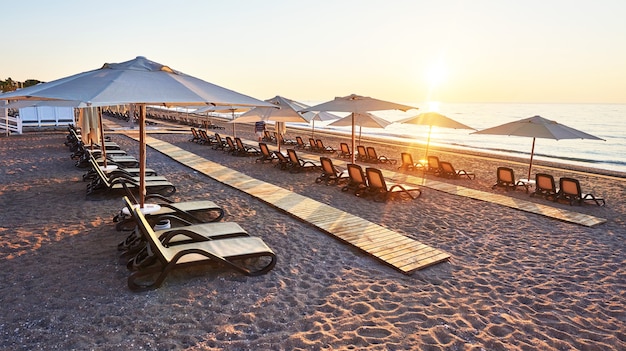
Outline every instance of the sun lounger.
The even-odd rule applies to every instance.
[[[274,132],[274,136],[275,140],[279,140],[277,141],[282,145],[297,145],[297,141],[295,140],[289,139],[285,139],[282,134],[280,134],[276,132]]]
[[[146,238],[152,255],[156,257],[157,263],[149,267],[141,268],[130,275],[127,282],[130,289],[134,291],[140,291],[158,288],[163,283],[169,272],[175,269],[195,265],[221,265],[233,269],[246,275],[253,276],[264,274],[270,271],[276,265],[276,254],[258,237],[237,237],[214,240],[201,241],[177,245],[168,245],[162,243],[139,209],[134,208],[133,212],[138,224],[138,228]],[[247,265],[247,259],[253,259],[254,266]]]
[[[296,136],[296,148],[298,148],[304,150],[309,149],[310,147],[310,146],[305,144],[303,141],[302,137],[298,136]]]
[[[357,153],[355,157],[356,160],[359,161],[366,162],[368,161],[368,157],[366,149],[366,147],[362,145],[357,145]]]
[[[291,165],[290,172],[295,173],[299,172],[303,170],[310,170],[317,169],[321,168],[321,163],[318,161],[306,159],[299,158],[295,150],[296,149],[287,149],[288,157]]]
[[[259,149],[261,153],[261,157],[257,158],[255,162],[259,162],[263,163],[267,162],[271,163],[276,160],[278,160],[278,158],[274,153],[270,151],[266,143],[259,143]]]
[[[316,147],[318,152],[327,153],[335,153],[336,151],[333,147],[324,145],[322,140],[320,139],[316,139],[315,144],[316,142]]]
[[[559,181],[559,186],[558,199],[568,201],[570,205],[577,204],[581,205],[586,202],[593,202],[599,206],[605,206],[605,200],[590,193],[583,193],[581,188],[580,183],[577,179],[566,177],[562,177]]]
[[[334,184],[338,184],[349,179],[348,170],[343,170],[333,165],[332,160],[327,157],[320,157],[320,161],[322,170],[322,174],[314,181],[317,183],[323,182],[327,185]]]
[[[140,184],[138,177],[123,177],[121,176],[109,179],[99,167],[94,167],[98,176],[98,177],[89,183],[87,187],[87,195],[102,191],[123,190],[124,188],[124,183],[130,188],[139,188]],[[176,189],[173,184],[161,177],[150,180],[148,176],[145,183],[146,191],[148,193],[157,193],[165,196],[169,196],[175,193]]]
[[[529,183],[518,180],[516,180],[514,172],[511,168],[507,167],[497,167],[497,182],[492,187],[493,190],[497,187],[503,187],[507,191],[512,190],[516,190],[519,185],[525,188],[527,193],[529,188]]]
[[[463,177],[465,177],[471,180],[476,178],[474,173],[463,170],[457,170],[453,167],[451,163],[446,161],[439,161],[440,169],[440,176],[453,179],[457,179]]]
[[[224,141],[218,133],[215,133],[215,141],[213,144],[212,148],[215,150],[219,150],[226,151],[226,149],[228,146],[226,142],[227,141]]]
[[[341,143],[340,144],[340,152],[338,156],[342,158],[349,158],[352,156],[352,152],[351,152],[348,144],[343,142]]]
[[[363,195],[367,189],[367,179],[363,170],[361,166],[356,164],[347,164],[347,169],[349,177],[348,184],[344,186],[341,190],[345,192],[349,191],[355,194],[353,195],[359,196]]]
[[[424,170],[424,166],[422,164],[414,162],[411,154],[406,152],[402,152],[401,155],[401,165],[398,169],[402,170],[411,171]]]
[[[218,222],[223,216],[223,211],[218,208],[220,216],[211,221],[201,221],[190,210],[202,201],[191,201],[193,202],[181,203],[163,202],[155,209],[154,204],[144,205],[141,211],[151,227],[156,228],[164,221],[168,225],[167,229],[155,230],[161,241],[165,243],[176,244],[227,237],[248,235],[246,231],[237,224],[232,222]],[[137,228],[137,223],[132,211],[140,206],[133,197],[123,196],[124,207],[120,212],[119,218],[124,218],[122,222],[132,230],[125,240],[118,244],[118,250],[122,252],[121,257],[126,263],[141,250],[146,247],[146,240],[141,232]],[[185,219],[193,218],[191,223]],[[179,210],[186,207],[189,211]],[[142,264],[147,263],[144,258]]]
[[[125,167],[116,164],[108,163],[106,168],[98,162],[95,158],[91,157],[90,162],[91,167],[83,176],[83,181],[92,181],[98,177],[94,168],[96,165],[110,178],[114,178],[118,176],[135,177],[139,176],[140,168],[134,167]],[[145,176],[156,176],[158,175],[156,171],[149,168],[145,168]]]
[[[544,173],[536,173],[535,178],[535,191],[529,195],[532,197],[540,196],[553,201],[557,200],[558,196],[558,190],[557,190],[554,178],[552,175]]]
[[[375,148],[370,146],[366,148],[367,159],[365,160],[368,162],[386,164],[384,163],[393,164],[397,164],[397,160],[389,158],[388,157],[383,155],[379,156],[378,156],[376,151]]]
[[[235,149],[233,153],[237,156],[257,156],[261,154],[260,150],[254,146],[245,144],[242,141],[239,137],[235,137],[234,139],[235,143]]]
[[[367,193],[372,196],[375,201],[386,201],[393,196],[398,195],[406,195],[412,199],[418,198],[421,194],[420,188],[406,184],[392,183],[388,183],[384,178],[381,170],[379,169],[368,167],[366,170],[366,175],[368,182]]]
[[[427,167],[426,171],[435,175],[439,175],[441,172],[441,168],[439,158],[436,156],[429,156],[431,155],[427,156]]]
[[[145,202],[150,205],[152,210],[144,214],[152,226],[162,220],[169,220],[175,225],[180,222],[181,225],[197,224],[220,221],[224,216],[224,210],[213,201],[203,200],[195,200],[191,201],[175,202],[159,194],[149,194],[145,196]],[[116,230],[121,231],[132,230],[136,225],[129,210],[124,208],[112,219],[116,224]],[[138,201],[124,182],[123,185],[126,196],[134,205],[138,204]]]
[[[196,128],[192,127],[190,129],[192,133],[192,138],[189,139],[190,142],[201,143],[201,139],[199,134]]]

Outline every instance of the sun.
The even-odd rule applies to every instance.
[[[442,62],[437,62],[427,68],[425,74],[426,79],[428,84],[431,89],[440,86],[444,83],[447,78],[447,70],[445,64]]]

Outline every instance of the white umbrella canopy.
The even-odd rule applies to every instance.
[[[45,106],[56,107],[69,107],[80,108],[87,107],[87,104],[79,101],[57,100],[17,100],[1,106],[4,108],[12,108],[17,109],[31,107],[41,107]]]
[[[301,114],[310,122],[312,122],[312,137],[314,136],[315,126],[315,121],[327,121],[334,120],[342,118],[341,117],[325,111],[320,111],[316,113],[311,111]]]
[[[258,107],[251,110],[234,119],[233,122],[245,122],[268,121],[274,121],[279,123],[290,122],[302,122],[306,123],[308,122],[292,105],[294,101],[280,96],[276,96],[273,98],[265,100],[273,105],[273,107]],[[281,144],[277,143],[279,152],[280,150]],[[282,128],[278,128],[279,132]]]
[[[512,136],[533,137],[527,180],[530,180],[536,138],[559,140],[564,139],[581,139],[604,140],[604,139],[589,134],[537,115],[531,117],[474,132],[473,134],[505,135]]]
[[[208,106],[202,107],[194,111],[194,113],[215,112],[222,113],[227,112],[231,112],[232,120],[234,121],[236,112],[244,112],[249,110],[253,108],[253,106],[248,106],[226,105],[220,105],[216,106]],[[233,123],[233,136],[236,136],[235,127]]]
[[[140,116],[140,205],[144,206],[145,192],[145,146],[145,105],[177,105],[181,106],[208,105],[273,106],[268,103],[210,83],[139,56],[132,60],[120,63],[106,63],[100,68],[1,95],[0,99],[31,99],[40,100],[44,99],[80,101],[90,106],[109,106],[125,104],[139,104]]]
[[[360,145],[362,127],[373,128],[384,128],[392,123],[380,117],[374,115],[368,112],[363,113],[354,113],[349,115],[327,125],[330,126],[353,126],[351,125],[359,126],[359,136],[358,140]]]
[[[427,143],[425,153],[425,159],[427,160],[432,129],[433,126],[454,129],[469,129],[474,130],[474,128],[468,126],[437,112],[431,112],[422,113],[396,122],[400,123],[420,125],[428,125],[429,129]]]
[[[307,123],[308,121],[291,105],[292,100],[287,99],[280,96],[276,96],[272,98],[264,101],[269,102],[271,107],[260,107],[254,108],[238,117],[233,121],[240,122],[272,121],[283,122],[302,122]]]
[[[405,105],[353,94],[343,97],[336,97],[333,100],[301,110],[301,112],[308,111],[323,111],[346,112],[351,112],[354,122],[355,113],[362,113],[371,111],[392,110],[396,110],[407,111],[413,109],[417,109],[416,107]],[[352,150],[354,150],[356,145],[355,136],[355,124],[353,121],[352,126]],[[353,151],[352,160],[353,164],[355,161],[355,156]]]

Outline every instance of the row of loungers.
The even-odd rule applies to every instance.
[[[316,183],[342,185],[342,191],[348,191],[353,192],[356,196],[369,197],[377,201],[386,201],[396,195],[401,195],[414,199],[421,195],[421,189],[417,187],[404,184],[390,182],[385,179],[380,169],[369,167],[364,170],[360,165],[354,164],[348,164],[346,169],[344,170],[334,165],[331,158],[321,155],[319,161],[311,159],[300,158],[295,149],[287,149],[286,155],[278,151],[270,152],[266,143],[259,143],[262,156],[257,159],[256,162],[267,163],[275,163],[275,167],[295,173],[305,170],[316,170],[322,172],[315,180]]]
[[[530,187],[534,184],[535,190],[530,195],[531,197],[538,196],[555,202],[562,201],[567,202],[571,205],[576,204],[581,205],[586,202],[592,202],[599,206],[605,206],[605,200],[590,193],[583,193],[579,180],[569,177],[561,177],[559,180],[559,188],[557,189],[555,180],[552,175],[545,173],[536,173],[534,182],[527,180],[519,180],[515,178],[514,171],[508,167],[497,167],[497,182],[491,188],[502,187],[508,190],[514,190],[519,187],[524,188],[528,193]]]
[[[125,195],[123,198],[124,206],[120,212],[113,217],[116,230],[132,232],[116,246],[120,253],[120,258],[131,272],[127,284],[132,291],[140,291],[158,288],[171,270],[192,265],[225,266],[248,275],[257,275],[266,273],[272,269],[276,262],[276,255],[260,238],[251,236],[235,222],[222,222],[224,210],[213,202],[204,200],[181,202],[174,202],[166,197],[174,193],[175,187],[163,177],[157,175],[154,170],[146,169],[147,202],[141,210],[131,190],[138,187],[138,168],[125,168],[109,163],[106,173],[92,153],[88,153],[90,168],[82,179],[89,181],[88,193],[105,188],[109,190],[122,189]],[[72,127],[65,145],[74,147],[76,136],[80,140],[79,131]],[[164,228],[156,229],[166,223]]]
[[[139,163],[135,157],[128,155],[116,144],[110,141],[104,142],[105,151],[98,145],[92,145],[92,148],[87,148],[82,141],[78,130],[73,126],[69,126],[65,144],[73,151],[71,157],[77,160],[75,165],[80,168],[86,168],[87,172],[83,176],[83,180],[88,182],[86,190],[87,195],[122,190],[124,185],[133,188],[138,188],[140,184],[139,171]],[[154,170],[146,169],[145,185],[147,193],[157,193],[167,196],[176,193],[176,187],[163,176],[158,176]],[[102,156],[106,152],[106,159]]]

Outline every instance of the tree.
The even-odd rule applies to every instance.
[[[6,79],[8,80],[0,81],[0,91],[5,92],[13,91],[17,89],[17,84],[18,83],[14,82],[10,77]]]

